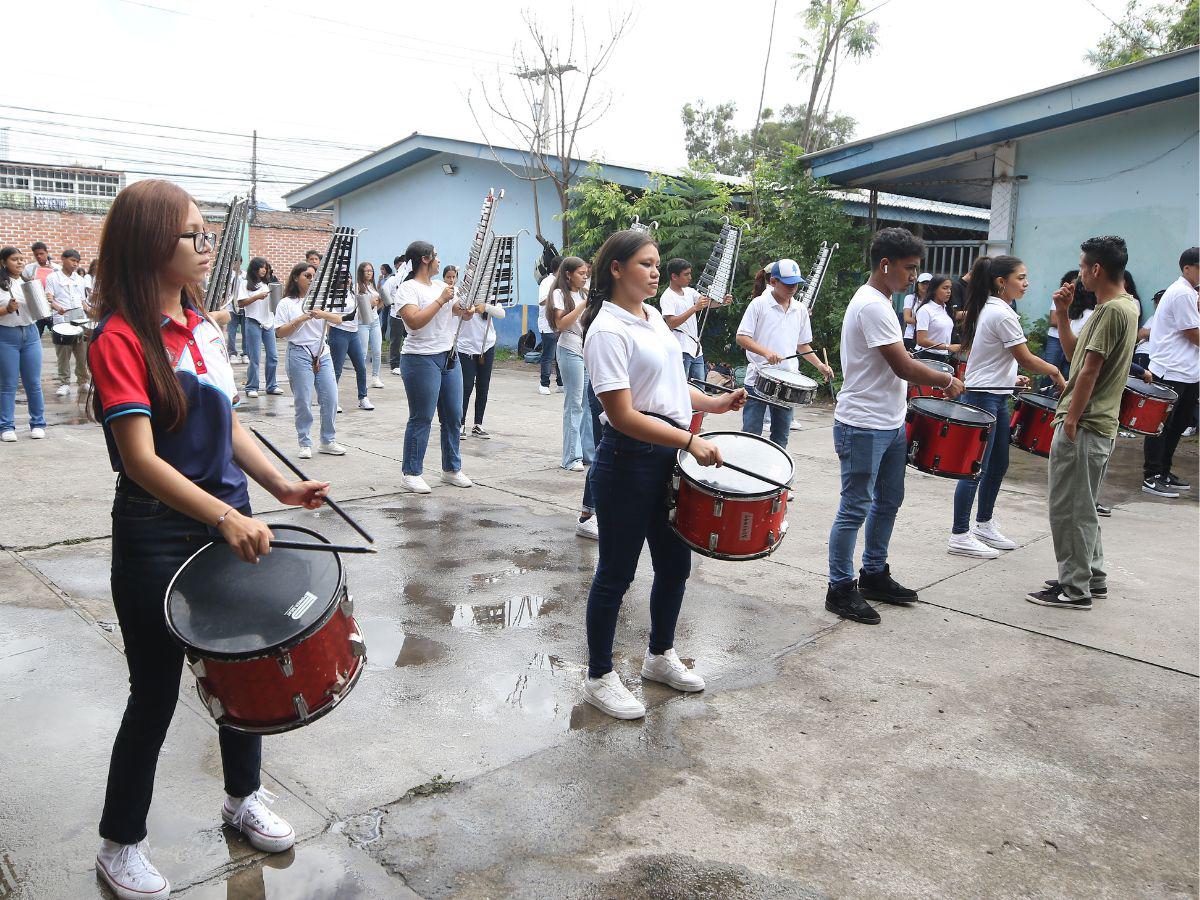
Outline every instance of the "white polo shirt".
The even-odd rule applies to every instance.
[[[858,289],[848,305],[843,320],[840,344],[840,356],[844,381],[836,400],[835,419],[845,425],[876,430],[896,429],[903,426],[906,413],[906,383],[895,374],[879,348],[889,345],[902,343],[902,332],[890,299],[869,284],[865,284]]]
[[[53,295],[54,302],[68,310],[84,309],[86,293],[84,279],[77,269],[68,277],[61,269],[53,272],[47,277],[45,287],[46,293]],[[70,315],[54,313],[53,318],[54,324],[71,321]]]
[[[937,344],[950,344],[954,321],[942,305],[933,300],[925,303],[917,310],[915,332],[926,331],[928,339]],[[938,350],[925,347],[920,349],[928,353],[933,353],[943,356],[948,356],[949,350]]]
[[[538,294],[539,305],[538,312],[538,328],[540,333],[551,333],[555,331],[550,324],[547,315],[547,304],[557,276],[553,273],[548,275],[539,283]]]
[[[664,416],[681,428],[688,428],[692,414],[690,393],[683,367],[680,347],[657,309],[643,303],[646,319],[635,316],[611,301],[606,300],[587,332],[584,348],[584,357],[592,388],[597,395],[613,390],[630,389],[633,408],[641,412]],[[601,414],[601,420],[607,422],[607,414]]]
[[[786,310],[777,302],[769,288],[749,303],[737,330],[737,334],[749,336],[757,343],[783,357],[795,354],[799,344],[811,343],[812,336],[811,324],[807,308],[793,297]],[[747,350],[746,355],[748,364],[745,382],[746,386],[753,386],[759,369],[768,364],[765,357]],[[779,364],[792,371],[799,371],[798,360],[792,359]]]
[[[915,294],[907,294],[903,301],[903,310],[912,310],[915,308],[916,300]],[[903,337],[907,339],[915,338],[916,326],[905,323],[903,333]]]
[[[409,329],[402,350],[403,354],[431,355],[449,351],[454,342],[456,320],[453,309],[454,299],[444,304],[428,323],[420,329]],[[419,311],[437,302],[447,285],[441,280],[434,280],[428,286],[413,278],[404,282],[395,290],[393,307],[398,314],[405,306],[416,306]]]
[[[274,317],[270,311],[269,282],[261,282],[257,288],[251,290],[247,280],[241,280],[237,299],[239,307],[248,319],[252,319],[264,329],[272,329],[274,325]],[[261,299],[242,307],[241,302],[258,293],[267,293]]]
[[[977,386],[994,386],[1015,385],[1018,367],[1016,360],[1011,352],[1011,348],[1027,342],[1022,326],[1020,317],[1010,304],[996,297],[989,297],[979,315],[976,325],[974,338],[968,356],[964,382],[967,389],[973,389]],[[988,392],[998,394],[1007,394],[1010,390],[993,390]]]
[[[1200,382],[1200,349],[1186,340],[1182,332],[1189,329],[1200,327],[1200,313],[1197,306],[1197,291],[1182,275],[1169,286],[1159,302],[1150,336],[1150,368],[1153,373],[1168,380],[1189,383]]]
[[[315,359],[328,351],[324,339],[326,323],[322,319],[313,318],[298,327],[287,339],[288,344],[305,348]],[[287,324],[304,315],[303,298],[284,297],[280,302],[275,313],[274,324],[276,328]]]
[[[691,309],[701,296],[698,291],[690,287],[685,287],[681,293],[677,293],[669,287],[662,293],[659,303],[662,316],[677,316]],[[683,353],[694,357],[700,355],[700,348],[698,338],[698,318],[701,314],[697,313],[678,326],[671,329],[675,335]]]

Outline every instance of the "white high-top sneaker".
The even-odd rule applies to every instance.
[[[170,895],[170,885],[166,878],[160,874],[150,861],[148,841],[144,839],[137,844],[124,844],[103,840],[95,865],[98,875],[120,900],[164,900]]]
[[[225,823],[242,832],[256,849],[266,852],[281,852],[291,847],[296,839],[292,826],[268,808],[268,804],[273,803],[277,796],[260,787],[255,793],[240,799],[227,796],[222,808],[222,817]]]

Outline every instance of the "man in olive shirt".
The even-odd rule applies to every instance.
[[[1071,363],[1068,384],[1058,404],[1048,470],[1049,515],[1059,577],[1027,595],[1029,602],[1066,609],[1091,609],[1093,599],[1107,599],[1107,579],[1096,502],[1116,437],[1121,400],[1129,372],[1140,317],[1137,302],[1124,291],[1123,278],[1128,256],[1125,242],[1117,236],[1092,237],[1081,245],[1080,281],[1097,299],[1097,308],[1077,337],[1068,329],[1059,330],[1063,351]],[[1062,322],[1074,292],[1073,282],[1052,295]]]

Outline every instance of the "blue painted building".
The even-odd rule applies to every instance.
[[[1153,293],[1178,277],[1177,260],[1182,249],[1198,244],[1200,205],[1197,165],[1200,124],[1200,52],[1195,47],[806,156],[813,175],[842,186],[973,206],[990,210],[987,252],[1016,254],[1028,264],[1031,287],[1021,310],[1030,321],[1045,316],[1060,275],[1078,264],[1079,242],[1092,235],[1119,234],[1130,246],[1130,267],[1147,308]]]

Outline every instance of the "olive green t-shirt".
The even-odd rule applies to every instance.
[[[1080,426],[1102,437],[1116,438],[1119,412],[1134,349],[1140,315],[1137,302],[1127,294],[1123,293],[1098,306],[1079,334],[1073,355],[1066,389],[1058,403],[1055,424],[1061,423],[1070,409],[1077,381],[1088,351],[1098,352],[1104,359],[1088,403],[1079,421]]]

